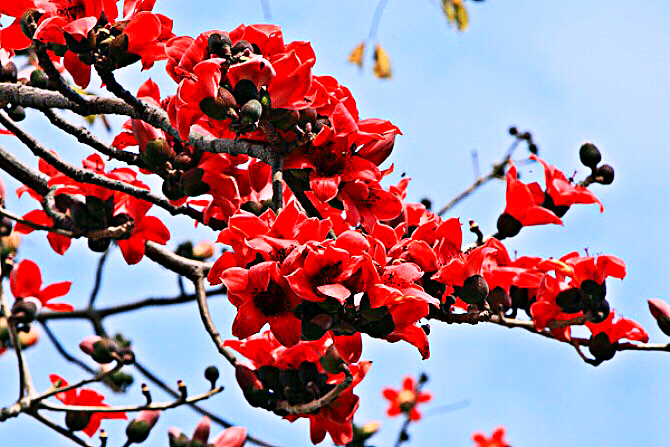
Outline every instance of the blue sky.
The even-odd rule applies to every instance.
[[[371,76],[371,54],[364,72],[345,62],[349,51],[366,36],[376,1],[307,2],[270,0],[274,22],[283,26],[286,40],[310,40],[317,53],[316,74],[331,74],[354,92],[362,116],[389,119],[402,129],[393,157],[396,182],[403,171],[412,178],[409,193],[411,201],[427,196],[439,207],[471,183],[474,177],[470,152],[476,149],[482,173],[501,156],[511,141],[506,133],[509,125],[532,131],[542,157],[580,179],[587,173],[578,160],[577,150],[583,141],[593,141],[616,171],[614,185],[592,187],[606,206],[602,215],[595,206],[573,207],[564,220],[565,226],[527,228],[508,244],[511,252],[556,257],[577,249],[616,255],[627,261],[628,274],[624,281],[608,280],[608,298],[615,309],[645,325],[653,341],[666,341],[647,311],[646,298],[670,296],[666,272],[669,264],[668,163],[667,123],[670,100],[670,35],[667,31],[670,9],[667,2],[582,1],[540,2],[531,0],[468,2],[472,28],[462,35],[446,25],[436,1],[388,2],[377,37],[392,58],[394,78],[383,82]],[[375,362],[368,376],[357,389],[363,399],[357,421],[382,420],[382,430],[373,444],[386,447],[394,442],[401,420],[386,419],[381,387],[399,386],[404,375],[427,371],[435,407],[470,398],[471,406],[456,412],[432,416],[410,428],[411,445],[471,446],[470,433],[480,430],[490,433],[498,424],[507,427],[508,439],[516,447],[665,445],[668,416],[667,354],[624,352],[597,368],[584,364],[570,347],[522,332],[491,326],[431,325],[431,359],[422,363],[414,347],[365,339],[363,356]],[[291,424],[244,404],[230,371],[220,360],[201,326],[194,304],[171,309],[143,311],[108,320],[108,330],[123,329],[144,361],[171,383],[183,377],[193,392],[207,387],[200,373],[208,364],[219,364],[227,391],[206,405],[231,421],[247,426],[252,433],[283,446],[309,445],[309,431],[303,422]],[[196,2],[190,9],[185,2],[163,0],[154,9],[175,19],[175,33],[194,35],[209,29],[230,30],[239,24],[263,22],[260,2]],[[147,262],[128,268],[117,251],[112,255],[99,303],[108,305],[151,295],[176,294],[176,279]],[[79,242],[62,258],[47,249],[43,235],[26,238],[21,255],[39,261],[46,282],[74,278],[70,302],[84,305],[92,283],[95,260]],[[452,216],[477,220],[485,232],[493,232],[496,217],[504,207],[504,183],[493,181],[452,211]],[[46,387],[50,371],[75,379],[82,373],[58,358],[45,338],[27,354],[37,386]],[[25,416],[0,426],[0,440],[29,444],[70,445]],[[176,424],[189,433],[200,418],[186,409],[165,413],[146,445],[166,445],[166,427]],[[41,126],[36,115],[32,130],[73,160],[89,153]],[[15,395],[15,361],[7,354],[0,358],[0,397],[7,404]],[[228,334],[233,307],[224,298],[211,304],[217,326]],[[90,331],[86,324],[52,324],[54,329],[73,345]],[[196,234],[187,220],[178,220],[172,228],[173,244]],[[147,75],[130,66],[121,76],[129,86],[138,85]],[[136,402],[142,399],[138,385],[126,396],[109,396],[109,402]],[[172,93],[175,85],[154,74],[164,94]],[[527,180],[538,176],[538,167],[530,164],[521,170]],[[9,205],[20,210],[32,209],[33,202],[12,200]],[[121,436],[124,423],[109,420],[107,427]],[[123,439],[111,438],[111,446],[122,445]]]

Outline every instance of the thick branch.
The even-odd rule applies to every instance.
[[[111,179],[89,170],[75,167],[63,161],[49,151],[40,143],[17,126],[3,114],[0,114],[0,123],[17,136],[21,142],[25,144],[31,151],[36,156],[41,158],[64,174],[78,182],[102,186],[111,190],[117,191],[128,194],[139,199],[145,200],[164,209],[173,215],[182,214],[187,215],[200,222],[203,221],[202,213],[194,209],[187,206],[183,206],[177,207],[171,204],[167,199],[154,195],[150,190],[137,187],[124,182]]]

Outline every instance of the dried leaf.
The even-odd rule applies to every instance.
[[[352,50],[348,58],[348,62],[353,63],[357,65],[361,68],[363,67],[363,59],[365,44],[366,43],[362,42]]]
[[[375,76],[379,78],[391,78],[391,62],[389,57],[385,50],[378,44],[375,46],[374,61],[375,59],[374,72]]]

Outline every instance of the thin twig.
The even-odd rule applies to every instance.
[[[47,322],[43,320],[44,321],[40,321],[41,324],[48,337],[56,349],[61,355],[64,359],[79,366],[81,368],[90,373],[95,373],[95,370],[86,364],[82,361],[76,358],[66,351],[62,345],[49,326]]]
[[[35,419],[69,439],[73,441],[81,446],[86,447],[92,447],[92,445],[83,440],[70,431],[65,429],[59,425],[46,418],[35,411],[30,413]]]
[[[91,309],[95,301],[99,292],[102,280],[102,275],[104,266],[111,249],[111,247],[104,251],[104,252],[100,257],[97,265],[94,283],[94,286],[91,292],[89,299],[88,307]]]
[[[17,358],[19,377],[19,395],[18,400],[21,401],[26,395],[30,395],[32,388],[30,381],[28,367],[23,354],[15,324],[11,317],[11,312],[8,303],[8,301],[2,289],[2,283],[0,280],[0,302],[2,306],[2,313],[7,322],[11,342]]]
[[[32,405],[42,400],[61,393],[78,388],[91,383],[102,381],[106,377],[118,371],[122,368],[123,364],[117,361],[114,367],[108,370],[103,371],[88,379],[84,379],[78,382],[64,386],[55,388],[37,395],[32,398]]]
[[[183,399],[179,398],[170,402],[157,402],[146,405],[105,406],[83,406],[58,404],[42,400],[39,404],[40,407],[53,411],[73,411],[96,412],[106,413],[115,412],[138,412],[144,410],[165,410],[183,405],[189,403],[198,402],[209,398],[214,395],[218,394],[223,391],[223,387],[217,387],[207,392]]]
[[[284,184],[283,179],[283,160],[281,157],[277,157],[276,163],[272,166],[272,190],[273,188],[272,204],[273,210],[278,214],[283,207],[283,188]]]
[[[199,312],[203,323],[207,331],[212,339],[218,350],[223,356],[232,366],[236,366],[238,362],[236,358],[232,352],[224,346],[224,341],[215,326],[211,318],[208,307],[206,293],[204,287],[204,276],[201,274],[192,279],[195,288],[196,300],[198,304]]]
[[[123,151],[107,145],[101,141],[93,134],[83,127],[72,124],[60,117],[52,109],[41,109],[40,111],[46,116],[53,125],[73,136],[80,142],[87,145],[106,156],[122,161],[128,164],[138,166],[138,156],[130,152]]]

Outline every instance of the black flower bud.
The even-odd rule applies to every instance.
[[[588,348],[591,354],[600,362],[605,361],[612,359],[616,352],[616,348],[614,344],[611,343],[607,334],[603,332],[596,335],[592,335],[589,341]]]
[[[487,283],[483,276],[479,275],[472,275],[465,280],[463,285],[457,294],[462,300],[468,304],[480,304],[486,299],[489,293],[489,288]]]
[[[227,34],[218,33],[214,33],[209,36],[208,40],[207,49],[210,56],[218,57],[223,58],[227,58],[232,55],[231,40]]]
[[[65,418],[65,423],[68,428],[73,431],[78,431],[82,430],[87,427],[90,422],[92,414],[91,412],[75,411],[67,411]]]
[[[593,144],[587,142],[582,145],[579,151],[580,160],[582,164],[594,170],[600,162],[602,158],[601,154],[597,147]]]
[[[604,185],[608,185],[612,183],[614,179],[614,170],[612,166],[605,164],[597,168],[595,172],[595,181]]]
[[[499,217],[497,221],[497,228],[500,239],[516,236],[520,231],[523,225],[514,217],[506,213],[502,213]]]

